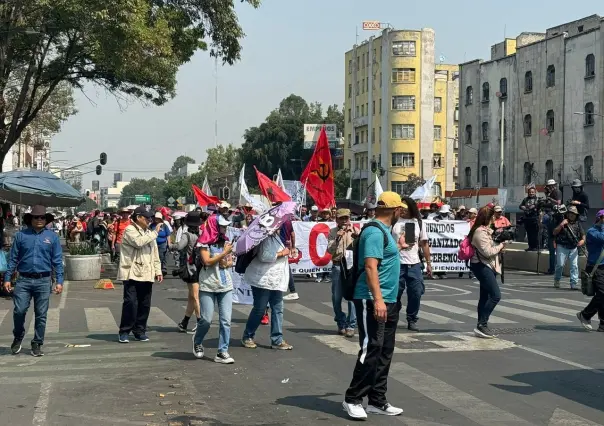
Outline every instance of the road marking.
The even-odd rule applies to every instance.
[[[0,324],[2,323],[4,319],[10,311],[8,310],[3,309],[1,310],[0,311]]]
[[[47,312],[46,329],[46,333],[59,333],[60,312],[60,308],[50,308]],[[29,311],[31,314],[31,319],[27,334],[33,336],[35,332],[35,310],[30,307]]]
[[[477,318],[477,314],[475,310],[471,310],[460,308],[447,304],[435,301],[422,301],[421,304],[427,306],[456,314],[470,317],[475,319]],[[515,323],[517,322],[494,316],[490,316],[489,323],[504,324],[508,324]]]
[[[61,294],[58,308],[61,309],[65,309],[65,308],[67,297],[69,286],[69,282],[64,280],[63,285],[63,289]]]
[[[76,370],[90,370],[107,369],[120,370],[132,368],[136,369],[145,368],[157,368],[161,366],[160,358],[154,358],[154,362],[143,362],[139,361],[131,362],[98,363],[84,364],[65,364],[48,366],[48,364],[39,364],[31,365],[26,368],[17,365],[13,367],[0,367],[0,373],[17,373],[23,375],[25,372],[30,373],[41,372],[45,373],[52,372]],[[42,378],[52,378],[53,376],[48,376],[38,377],[38,384]],[[165,361],[174,361],[166,358]]]
[[[516,347],[515,343],[501,339],[480,339],[473,336],[472,333],[450,332],[443,333],[414,333],[413,335],[398,333],[396,335],[395,341],[400,344],[419,342],[425,343],[431,346],[424,348],[405,348],[395,347],[394,354],[440,353],[449,352],[489,351],[509,349]],[[354,355],[358,354],[359,348],[358,342],[354,340],[348,339],[335,335],[317,335],[312,337],[329,347],[348,355]],[[442,336],[451,338],[443,341]],[[432,340],[433,337],[438,337],[438,340]]]
[[[315,311],[302,305],[298,303],[287,303],[287,309],[295,314],[303,316],[323,326],[328,327],[334,327],[335,323],[332,317],[328,315]]]
[[[590,371],[590,372],[598,374],[604,374],[604,370],[596,369],[585,365],[561,358],[557,356],[535,349],[521,345],[515,346],[524,350],[544,357],[562,363],[578,368]]]
[[[568,323],[572,321],[563,319],[551,316],[542,314],[535,312],[498,305],[495,309],[496,311],[519,316],[542,322],[552,324],[557,324]],[[467,304],[472,305],[476,305],[476,300],[457,300],[458,302]]]
[[[449,286],[432,282],[425,282],[426,286],[436,286],[448,289],[453,290],[458,293],[462,293],[461,294],[457,294],[447,295],[448,296],[460,296],[467,295],[473,293],[470,291],[466,290],[456,287]]]
[[[252,306],[253,305],[233,304],[232,309],[243,314],[248,318],[250,313]],[[294,327],[296,326],[292,323],[284,319],[283,322],[283,326],[288,327]],[[285,305],[284,303],[284,317],[287,310],[287,308],[291,305],[289,304]]]
[[[559,408],[556,408],[554,411],[552,416],[549,421],[548,426],[602,426],[602,425],[588,420],[584,418]]]
[[[562,298],[547,298],[543,300],[545,300],[551,302],[569,305],[578,307],[582,308],[586,307],[589,302],[589,300],[585,301],[579,301],[570,299]]]
[[[438,324],[462,324],[463,322],[443,316],[426,312],[420,309],[419,316],[421,320],[426,320],[433,323]],[[346,308],[347,302],[343,302],[343,311],[346,312],[347,306]],[[328,302],[323,302],[323,304],[327,306],[332,307],[332,303]],[[402,305],[401,311],[405,310],[405,305]],[[403,318],[399,322],[404,323]]]
[[[213,313],[212,324],[213,325],[219,325],[219,314],[218,309],[214,309]],[[232,317],[231,319],[231,328],[235,328],[239,327],[239,324],[235,323],[232,322]],[[192,322],[195,325],[197,322],[194,318]],[[186,310],[187,306],[186,305],[182,307],[182,308]]]
[[[119,328],[109,308],[105,307],[100,308],[85,308],[85,313],[88,331],[111,332],[117,332]]]
[[[494,424],[509,425],[519,425],[530,426],[529,422],[458,389],[407,364],[401,362],[391,363],[389,378],[394,379],[428,398],[483,426],[490,426]]]
[[[422,420],[406,416],[399,416],[395,418],[397,419],[404,424],[408,426],[452,426],[448,424]]]
[[[50,382],[43,382],[41,385],[40,395],[35,407],[32,425],[37,426],[42,426],[47,424],[47,416],[49,401],[50,392],[52,386]]]
[[[157,307],[151,307],[149,316],[148,323],[151,327],[156,326],[175,327],[176,323],[160,309]]]
[[[505,302],[528,307],[536,309],[544,310],[558,313],[568,315],[576,316],[577,311],[576,310],[559,307],[551,305],[544,304],[520,299],[508,299],[503,301]]]
[[[95,421],[101,424],[110,424],[114,425],[119,424],[138,425],[143,426],[151,424],[146,421],[134,421],[126,419],[102,416],[97,416],[78,413],[68,413],[62,412],[60,417],[67,418],[79,419],[84,420],[83,424],[88,423],[84,421]]]

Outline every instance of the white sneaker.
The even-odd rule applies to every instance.
[[[403,414],[403,409],[395,407],[388,403],[387,403],[381,407],[377,407],[369,404],[366,409],[366,413],[373,414],[392,416],[397,416]]]
[[[284,296],[283,299],[284,300],[298,300],[299,298],[299,297],[298,293],[294,292],[296,293],[290,293]]]
[[[350,404],[343,401],[342,405],[344,409],[347,413],[350,418],[355,419],[365,419],[367,418],[367,414],[365,410],[361,404]]]
[[[192,346],[193,350],[192,351],[194,355],[197,359],[202,359],[204,356],[204,350],[203,345],[199,345],[195,344],[195,335],[193,335],[192,338]]]
[[[218,352],[214,359],[214,362],[218,363],[227,364],[232,364],[236,361],[230,356],[228,352]]]

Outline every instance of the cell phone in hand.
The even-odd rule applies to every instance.
[[[405,243],[410,245],[414,244],[416,240],[415,231],[415,223],[411,223],[407,222],[409,223],[405,223]]]

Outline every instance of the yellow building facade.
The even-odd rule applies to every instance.
[[[383,188],[402,193],[404,183],[411,173],[428,179],[435,174],[438,191],[454,190],[457,172],[456,163],[457,131],[458,69],[456,65],[435,64],[434,41],[434,30],[424,29],[416,31],[384,29],[381,34],[355,46],[345,54],[345,91],[344,166],[350,169],[354,200],[362,200],[375,179],[372,169],[377,170]]]

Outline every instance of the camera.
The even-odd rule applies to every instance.
[[[495,230],[492,235],[493,241],[496,243],[501,243],[507,241],[511,241],[515,240],[516,232],[516,226],[507,226],[509,227],[500,228]]]

